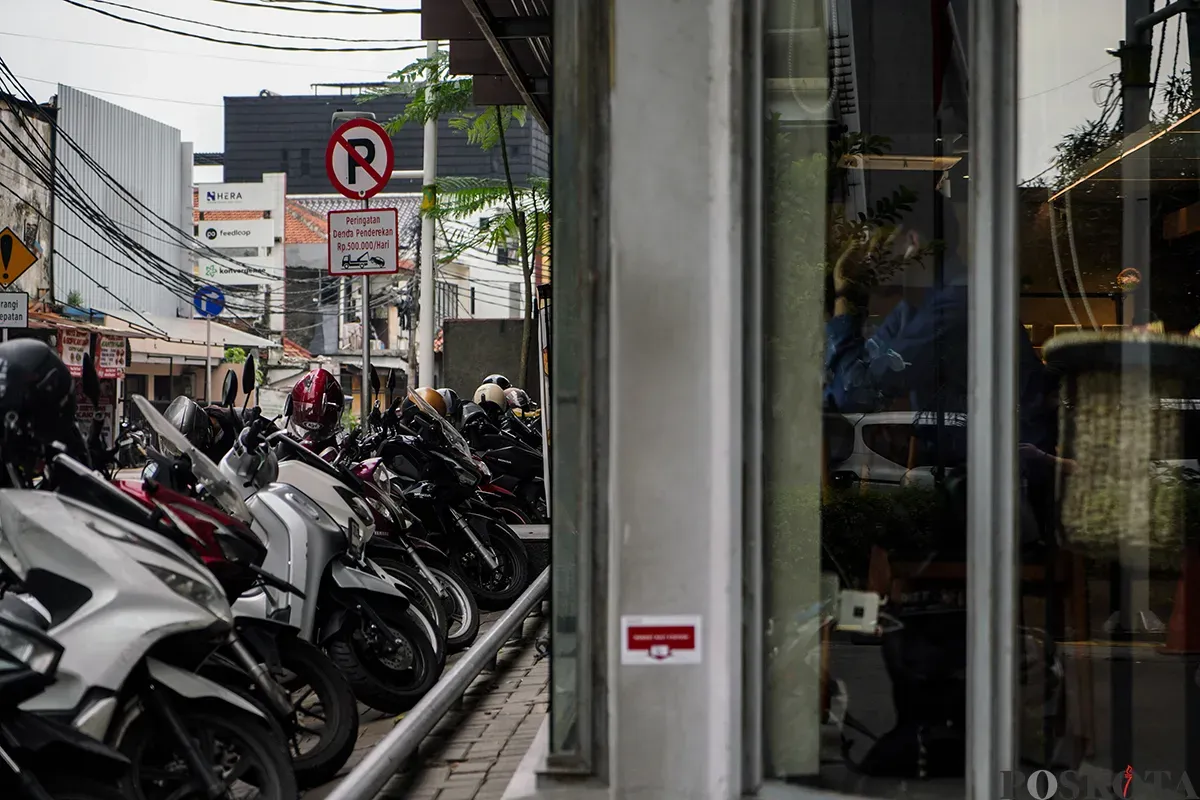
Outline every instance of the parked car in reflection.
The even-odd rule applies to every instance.
[[[848,488],[856,484],[871,490],[888,490],[911,485],[932,485],[937,462],[936,447],[925,437],[916,436],[917,413],[912,411],[892,411],[862,414],[826,415],[827,437],[831,438],[830,451],[830,480],[835,487]],[[966,423],[965,414],[946,414],[943,423],[956,437],[963,436]],[[922,419],[921,426],[933,426],[935,421]],[[835,423],[838,418],[848,424]]]

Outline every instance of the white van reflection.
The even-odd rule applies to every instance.
[[[936,468],[931,449],[915,436],[916,411],[894,411],[863,414],[840,414],[853,428],[853,442],[849,456],[830,466],[830,477],[834,487],[845,488],[855,485],[871,490],[889,490],[912,485],[934,485],[934,472]],[[966,414],[946,413],[943,425],[961,430],[966,424]],[[933,423],[922,418],[922,427]]]

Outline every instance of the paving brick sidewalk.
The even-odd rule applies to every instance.
[[[540,727],[548,708],[549,676],[548,659],[539,659],[534,642],[546,632],[546,619],[534,616],[526,620],[521,641],[508,644],[498,655],[496,672],[483,672],[468,689],[459,707],[448,713],[424,742],[410,767],[395,776],[378,796],[379,800],[499,800]],[[363,714],[356,751],[342,774],[353,768],[393,728],[394,720],[369,711]],[[322,800],[337,782],[304,793],[304,800]],[[484,629],[492,620],[485,620]]]

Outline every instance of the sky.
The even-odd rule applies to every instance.
[[[91,0],[79,1],[107,12],[217,39],[314,48],[365,47],[420,47],[407,52],[343,53],[281,52],[198,41],[117,21],[59,0],[0,0],[0,54],[33,95],[44,102],[55,92],[57,83],[67,84],[180,129],[184,140],[194,142],[197,153],[223,150],[223,97],[254,95],[265,89],[281,94],[310,94],[313,83],[378,82],[424,53],[419,41],[366,43],[286,39],[214,29],[151,16]],[[124,5],[231,28],[285,34],[363,39],[414,40],[421,34],[418,13],[372,17],[287,12],[274,8],[241,7],[212,0],[115,0]],[[419,7],[419,0],[346,0],[357,4],[394,9]],[[197,172],[197,180],[219,179],[219,167],[212,176]]]
[[[384,53],[316,53],[278,52],[197,41],[120,22],[58,0],[0,0],[0,54],[38,100],[49,99],[59,81],[177,127],[199,153],[223,149],[222,97],[253,95],[264,89],[283,94],[311,93],[311,84],[381,80],[419,55],[421,50]],[[1104,52],[1120,42],[1124,26],[1124,0],[1026,0],[1021,9],[1019,170],[1023,180],[1043,171],[1054,155],[1053,146],[1064,134],[1097,113],[1094,83],[1116,70],[1117,60]],[[231,28],[306,36],[414,40],[420,35],[418,14],[391,15],[378,18],[289,12],[273,8],[242,7],[214,0],[112,0],[126,5]],[[220,39],[311,47],[404,47],[407,43],[359,44],[320,41],[269,39],[258,34],[234,33],[148,16],[97,0],[75,0],[109,12]],[[417,8],[420,0],[347,0],[385,8]],[[1170,22],[1164,53],[1164,74],[1169,72],[1175,53],[1175,22]],[[216,180],[220,174],[207,175],[202,167],[197,180]],[[1187,68],[1186,46],[1177,66]]]

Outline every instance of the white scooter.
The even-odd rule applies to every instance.
[[[9,580],[46,613],[42,627],[65,648],[56,683],[21,707],[68,721],[77,729],[120,749],[134,765],[123,792],[129,797],[173,795],[220,797],[238,787],[253,787],[264,800],[295,800],[297,788],[285,746],[257,705],[192,671],[217,647],[227,641],[234,617],[218,582],[195,558],[158,533],[74,499],[55,493],[10,489],[0,491],[0,557]],[[79,462],[61,454],[52,459],[50,468],[76,480],[94,480],[97,492],[112,491],[114,503],[129,502],[118,490]],[[28,607],[12,596],[4,602]]]
[[[281,620],[299,628],[299,636],[324,648],[348,679],[359,701],[388,713],[400,713],[413,707],[434,685],[444,669],[446,657],[445,641],[435,623],[410,599],[415,590],[365,557],[364,548],[374,532],[373,515],[363,499],[347,495],[345,524],[340,526],[323,505],[291,485],[275,483],[279,464],[264,433],[267,421],[256,417],[250,420],[218,467],[163,418],[144,397],[133,398],[155,433],[191,459],[193,473],[205,485],[231,486],[240,494],[235,507],[225,510],[238,516],[249,515],[252,524],[267,540],[268,550],[262,569],[303,591],[305,600],[269,587],[259,587],[234,603],[236,613]]]

